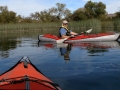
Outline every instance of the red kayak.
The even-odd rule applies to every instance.
[[[50,34],[38,35],[38,40],[41,41],[46,41],[49,42],[47,41],[52,42],[60,43],[67,42],[84,42],[88,41],[86,42],[93,41],[91,42],[96,41],[117,41],[119,39],[120,35],[119,33],[101,33],[97,34],[83,34],[70,38],[68,38],[62,39],[57,36]]]
[[[30,58],[24,57],[22,59],[18,61],[19,62],[7,71],[0,75],[0,90],[7,90],[5,89],[10,90],[62,90],[59,87],[59,85],[54,83],[43,74],[33,65],[29,59]]]

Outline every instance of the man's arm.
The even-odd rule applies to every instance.
[[[62,39],[66,38],[70,38],[70,36],[62,35],[61,34]]]
[[[71,31],[71,33],[70,31],[71,35],[78,35],[78,33],[74,32]]]

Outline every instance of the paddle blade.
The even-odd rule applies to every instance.
[[[62,39],[56,40],[56,43],[62,43],[66,40],[68,39],[66,38],[64,39]]]
[[[89,33],[93,30],[91,29],[90,29],[85,32],[88,33]]]

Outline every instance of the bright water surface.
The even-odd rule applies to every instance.
[[[67,47],[67,44],[59,44],[44,42],[38,42],[37,38],[37,34],[32,33],[34,34],[30,35],[20,35],[13,37],[6,35],[1,36],[0,45],[0,74],[7,70],[15,64],[24,56],[28,56],[33,64],[35,64],[38,69],[54,82],[59,84],[62,89],[63,90],[120,90],[120,46],[118,42],[98,42],[100,43],[94,42],[95,43],[90,42],[74,43],[70,46],[72,47]],[[64,55],[62,55],[61,49],[65,49],[67,48],[68,50],[67,52],[69,55],[70,60],[65,60]]]

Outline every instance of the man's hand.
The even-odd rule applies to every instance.
[[[76,37],[73,35],[69,36],[72,37]]]

